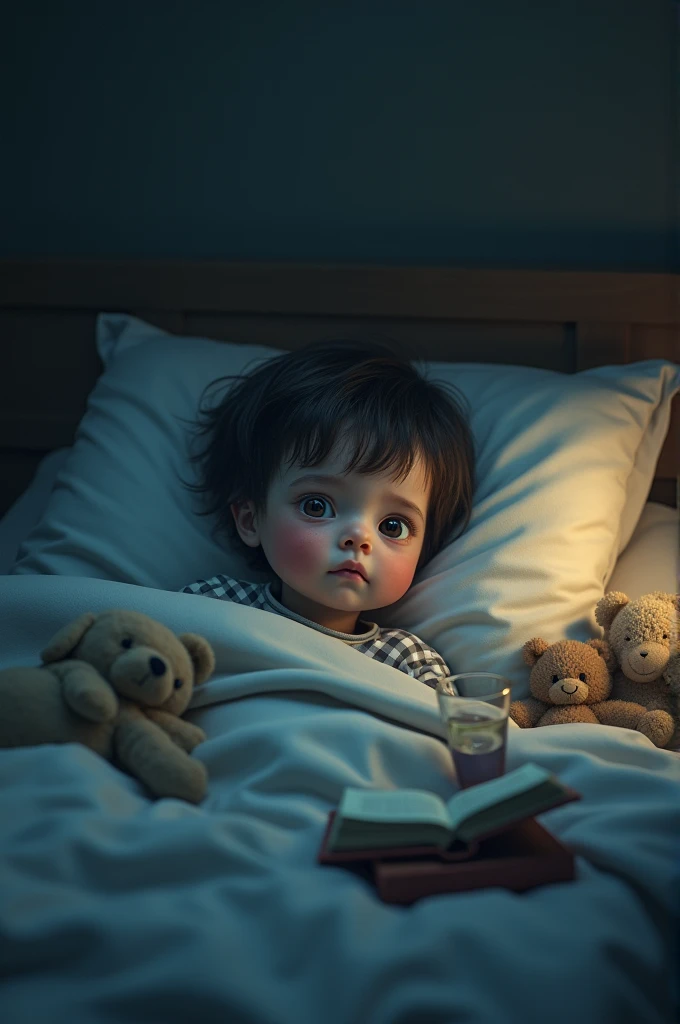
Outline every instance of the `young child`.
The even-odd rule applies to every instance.
[[[394,604],[407,592],[417,571],[469,523],[474,482],[474,450],[471,432],[457,400],[392,349],[378,342],[315,342],[260,363],[252,372],[213,381],[237,380],[217,405],[199,410],[198,431],[208,443],[191,461],[200,464],[199,483],[185,485],[208,499],[201,514],[217,516],[214,531],[244,548],[250,568],[273,576],[268,584],[243,582],[221,574],[186,585],[181,591],[246,604],[288,617],[335,638],[434,687],[438,676],[451,674],[442,657],[419,638],[404,630],[383,628],[363,617],[367,612]]]

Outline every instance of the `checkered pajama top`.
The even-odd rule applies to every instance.
[[[372,658],[405,672],[419,681],[431,687],[435,687],[437,678],[451,673],[440,655],[415,635],[400,629],[384,628],[360,618],[357,623],[366,626],[366,631],[360,634],[348,634],[330,629],[303,617],[283,606],[272,593],[271,583],[256,584],[238,580],[221,573],[207,580],[199,580],[185,586],[179,592],[200,595],[247,605],[285,616],[340,640]]]

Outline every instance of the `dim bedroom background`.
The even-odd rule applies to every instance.
[[[489,670],[509,676],[515,697],[528,696],[528,672],[520,648],[531,637],[586,640],[601,635],[593,610],[605,592],[678,591],[679,326],[674,275],[133,261],[7,261],[0,275],[0,317],[13,354],[12,374],[0,383],[4,517],[0,521],[0,666],[37,663],[41,647],[64,622],[83,612],[123,606],[148,613],[178,632],[200,632],[216,650],[216,672],[197,692],[186,716],[209,736],[195,752],[209,769],[209,795],[198,808],[173,800],[151,801],[139,783],[77,745],[0,751],[0,842],[6,894],[0,901],[0,965],[14,1018],[38,1010],[40,992],[50,992],[65,1018],[93,1021],[134,1019],[146,1005],[168,1023],[190,1004],[204,1020],[230,1012],[252,1021],[544,1020],[548,1003],[552,1020],[669,1021],[680,1009],[676,970],[680,929],[680,756],[627,729],[577,725],[509,731],[508,768],[535,760],[584,796],[540,819],[577,854],[577,880],[517,894],[501,889],[429,898],[405,909],[383,904],[365,878],[315,863],[325,823],[346,785],[421,788],[446,796],[456,783],[431,689],[295,622],[253,608],[176,593],[187,582],[219,572],[259,582],[237,552],[218,545],[180,478],[191,479],[186,426],[209,382],[318,337],[379,338],[403,349],[430,378],[455,383],[468,405],[479,462],[470,527],[421,569],[405,598],[371,617],[422,636],[457,670]]]

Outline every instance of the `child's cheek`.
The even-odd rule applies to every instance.
[[[386,571],[384,580],[382,581],[390,592],[390,603],[397,600],[406,593],[411,585],[415,571],[415,563],[404,559],[400,559],[391,564]]]
[[[326,542],[318,531],[295,524],[288,524],[279,526],[273,538],[272,558],[278,568],[279,574],[304,572],[325,567],[327,559],[325,552]]]

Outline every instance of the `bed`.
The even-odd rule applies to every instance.
[[[432,897],[403,908],[382,903],[365,877],[315,863],[327,816],[347,785],[422,788],[446,797],[456,784],[432,690],[302,625],[252,608],[176,593],[185,583],[217,571],[253,580],[238,554],[219,547],[175,476],[189,471],[183,423],[208,381],[317,337],[372,337],[400,344],[432,376],[456,383],[469,403],[480,472],[469,529],[419,572],[407,597],[372,617],[423,636],[455,670],[499,670],[511,680],[514,698],[529,694],[520,645],[532,635],[585,640],[601,634],[593,610],[605,590],[679,592],[680,334],[677,276],[658,274],[198,263],[34,261],[0,263],[0,328],[10,371],[0,378],[0,552],[0,667],[37,663],[42,645],[65,621],[84,611],[129,606],[211,641],[217,667],[186,713],[209,737],[196,751],[209,769],[209,795],[198,808],[170,798],[153,802],[137,782],[77,744],[0,751],[0,1001],[6,1021],[107,1022],[210,1020],[279,1024],[533,1021],[653,1024],[677,1020],[680,1007],[680,756],[627,729],[574,725],[508,732],[508,768],[535,760],[584,797],[538,819],[576,853],[577,879],[519,894],[500,889]]]

